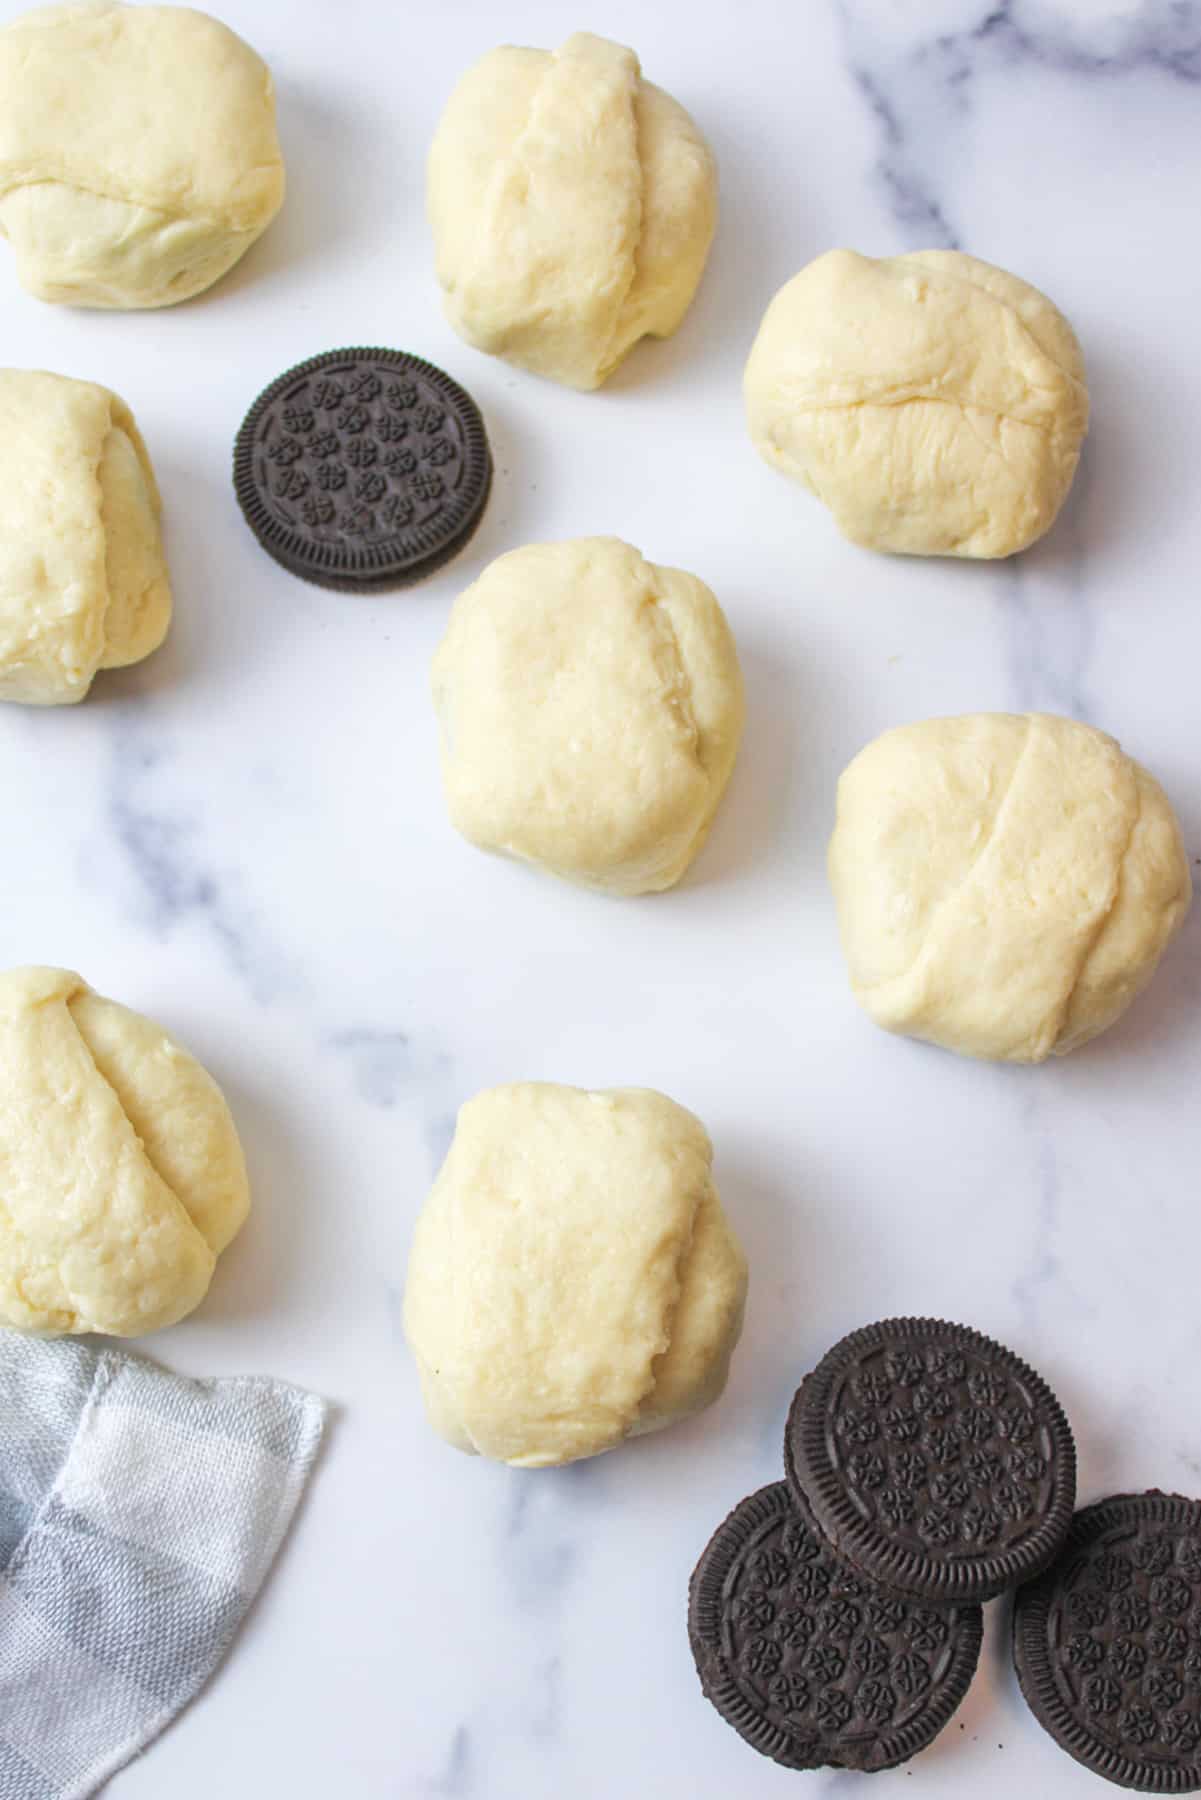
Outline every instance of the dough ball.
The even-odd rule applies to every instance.
[[[1083,358],[1071,326],[1045,296],[1018,278],[957,251],[926,251],[880,260],[837,249],[815,260],[778,292],[767,310],[745,371],[746,408],[751,437],[764,460],[805,485],[829,507],[841,532],[853,542],[881,551],[996,559],[1024,549],[1049,530],[1071,486],[1089,417]]]
[[[740,1334],[746,1291],[746,1260],[727,1223],[711,1175],[712,1145],[697,1118],[664,1096],[641,1088],[596,1092],[532,1082],[487,1089],[461,1108],[452,1147],[417,1223],[409,1264],[404,1306],[405,1330],[418,1365],[430,1422],[454,1446],[523,1467],[563,1464],[610,1449],[628,1436],[658,1429],[710,1404],[724,1389],[730,1356]]]
[[[5,1177],[0,1215],[0,1324],[39,1335],[98,1332],[127,1338],[172,1324],[196,1308],[208,1289],[217,1257],[241,1228],[250,1205],[245,1165],[235,1128],[219,1088],[201,1066],[156,1024],[93,992],[70,971],[33,967],[0,973],[0,1155]]]
[[[160,501],[149,458],[130,411],[116,395],[98,385],[38,371],[0,370],[0,699],[43,705],[68,704],[85,698],[96,671],[136,663],[160,646],[169,627],[172,601],[159,527]]]
[[[431,148],[428,171],[428,204],[447,316],[467,343],[575,388],[596,389],[644,334],[666,338],[678,328],[698,286],[717,221],[717,177],[712,153],[689,115],[669,96],[643,79],[634,52],[588,33],[577,33],[555,52],[507,47],[489,53],[463,76],[447,104]]]
[[[695,576],[646,562],[637,550],[614,538],[590,538],[521,548],[497,559],[457,601],[433,668],[434,697],[441,728],[443,781],[452,822],[475,845],[531,861],[569,879],[612,893],[629,894],[663,890],[678,881],[703,844],[735,761],[744,712],[741,676],[731,632],[712,592]]]
[[[989,714],[936,720],[888,731],[861,751],[841,776],[829,867],[853,992],[878,1025],[976,1057],[1030,1063],[1077,1048],[1115,1022],[1150,979],[1161,955],[1183,920],[1191,895],[1190,871],[1175,816],[1159,784],[1106,733],[1056,716]]]
[[[186,300],[224,276],[270,223],[283,201],[284,171],[276,132],[272,78],[259,57],[228,28],[205,14],[184,8],[114,4],[111,0],[86,0],[27,13],[0,32],[0,230],[12,242],[21,284],[39,299],[104,308],[156,307]]]

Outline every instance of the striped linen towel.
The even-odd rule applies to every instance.
[[[48,1343],[0,1330],[0,1800],[83,1800],[157,1735],[212,1674],[273,1560],[313,1465],[324,1422],[325,1402],[288,1384],[253,1377],[193,1382],[131,1356],[65,1340]]]

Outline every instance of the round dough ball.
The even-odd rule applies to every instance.
[[[444,789],[453,824],[477,846],[528,860],[566,878],[612,893],[633,894],[666,889],[678,881],[703,844],[734,764],[744,717],[742,681],[732,635],[714,595],[696,576],[646,562],[637,550],[611,537],[527,546],[496,559],[457,601],[433,667],[433,692],[440,724]]]
[[[454,1446],[525,1468],[562,1464],[611,1449],[628,1436],[662,1428],[712,1403],[722,1392],[742,1322],[746,1290],[746,1260],[725,1218],[711,1175],[712,1145],[697,1118],[661,1094],[637,1088],[592,1092],[554,1084],[530,1083],[487,1089],[461,1108],[453,1144],[417,1223],[409,1263],[404,1305],[405,1331],[416,1359],[430,1422]]]
[[[488,54],[462,77],[446,107],[433,142],[428,164],[428,206],[446,312],[456,331],[471,345],[575,388],[596,389],[644,334],[667,338],[677,329],[697,289],[717,223],[717,179],[712,153],[691,118],[672,98],[643,79],[633,51],[588,33],[577,33],[555,52],[505,47]]]
[[[1150,980],[1161,954],[1182,923],[1191,895],[1190,871],[1175,816],[1159,784],[1107,734],[1068,719],[1047,715],[984,715],[933,720],[888,731],[859,753],[841,776],[829,869],[853,991],[878,1025],[972,1056],[1032,1064],[1077,1048],[1112,1024]]]
[[[110,0],[86,0],[27,13],[0,32],[0,231],[12,242],[21,284],[39,299],[104,308],[141,308],[176,304],[204,290],[225,274],[267,227],[283,203],[284,169],[276,133],[272,78],[260,58],[226,26],[202,13],[178,7],[120,5]]]
[[[97,670],[135,664],[160,646],[168,630],[173,604],[159,528],[160,500],[148,454],[128,407],[106,388],[52,373],[0,369],[0,699],[42,705],[69,704],[85,698]]]
[[[879,260],[838,249],[815,260],[776,294],[767,311],[744,373],[749,434],[766,462],[807,486],[828,506],[845,537],[869,548],[898,553],[997,558],[1022,550],[1049,530],[1071,486],[1088,422],[1088,398],[1082,354],[1070,325],[1044,294],[1006,272],[956,251],[927,251]]]
[[[235,1127],[219,1089],[202,1067],[156,1024],[92,992],[76,973],[34,966],[0,973],[0,1158],[5,1174],[0,1220],[0,1324],[39,1335],[96,1332],[123,1337],[140,1335],[174,1323],[198,1306],[208,1288],[217,1257],[239,1231],[250,1206],[246,1170]]]

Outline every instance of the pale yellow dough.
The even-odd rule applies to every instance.
[[[984,715],[934,720],[885,732],[858,755],[841,776],[829,869],[853,991],[878,1025],[972,1056],[1031,1064],[1073,1050],[1110,1026],[1142,990],[1184,918],[1191,896],[1190,868],[1172,808],[1156,780],[1103,732],[1056,715]]]
[[[92,992],[79,976],[61,969],[31,967],[0,973],[0,1165],[5,1173],[0,1199],[0,1325],[40,1335],[93,1332],[132,1337],[172,1324],[194,1309],[207,1292],[216,1260],[243,1224],[250,1203],[246,1171],[236,1129],[219,1089],[203,1068],[158,1025]]]
[[[433,666],[433,690],[441,731],[443,782],[452,823],[474,843],[542,866],[561,876],[617,895],[663,890],[679,880],[703,844],[734,764],[744,717],[743,687],[732,634],[712,592],[693,575],[649,563],[632,547],[612,537],[527,546],[496,559],[457,601]]]
[[[219,21],[187,8],[86,2],[31,11],[0,32],[0,231],[11,240],[22,285],[42,300],[105,308],[158,307],[188,299],[221,278],[261,234],[283,204],[284,180],[270,73],[254,51]]]
[[[662,1428],[710,1404],[721,1393],[742,1322],[747,1282],[745,1258],[723,1214],[711,1173],[712,1146],[698,1119],[663,1095],[640,1088],[595,1092],[532,1082],[488,1089],[462,1107],[453,1144],[417,1224],[408,1267],[404,1316],[431,1423],[455,1447],[528,1468],[566,1463],[613,1448],[627,1436]]]
[[[716,225],[718,183],[712,153],[691,118],[672,98],[642,78],[635,52],[591,34],[577,32],[555,52],[509,47],[494,50],[467,71],[450,97],[431,147],[428,169],[428,206],[446,312],[456,331],[472,345],[575,388],[596,389],[642,336],[667,337],[677,329],[698,286]]]
[[[819,257],[779,291],[768,308],[745,370],[747,423],[756,448],[768,463],[806,486],[829,507],[841,532],[855,543],[888,552],[994,558],[1021,551],[1049,530],[1070,488],[1088,422],[1088,398],[1082,354],[1070,325],[1047,297],[1011,274],[956,251],[925,251],[879,260],[838,249]]]
[[[149,458],[130,411],[118,397],[99,385],[37,371],[0,370],[0,699],[42,705],[70,704],[84,698],[97,671],[138,662],[161,645],[171,621],[172,598],[159,527],[159,496]]]

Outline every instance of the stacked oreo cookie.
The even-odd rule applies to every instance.
[[[1068,1538],[1075,1495],[1075,1449],[1067,1418],[1045,1382],[1012,1352],[969,1328],[923,1319],[897,1319],[857,1330],[833,1348],[801,1386],[790,1409],[785,1442],[785,1479],[745,1499],[721,1526],[697,1564],[690,1588],[689,1634],[703,1690],[724,1718],[761,1752],[794,1769],[832,1766],[874,1772],[906,1760],[931,1741],[949,1719],[970,1686],[982,1639],[981,1602],[1044,1573]]]
[[[1184,1793],[1201,1788],[1201,1501],[1154,1492],[1113,1496],[1079,1512],[1055,1567],[1020,1592],[1015,1610],[1014,1655],[1020,1686],[1034,1714],[1059,1745],[1087,1767],[1122,1786],[1152,1793]]]

